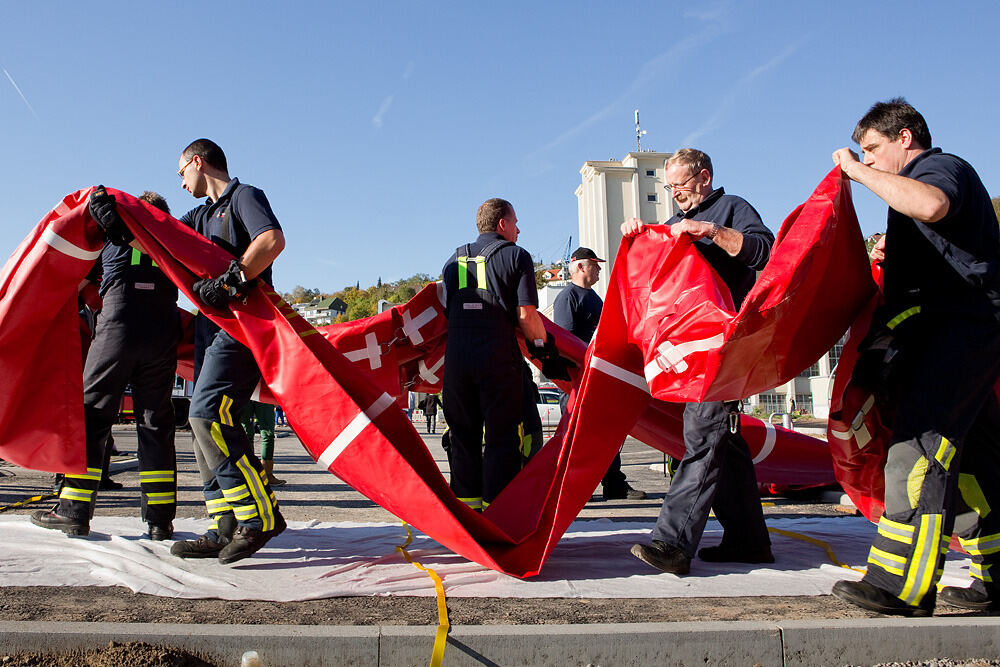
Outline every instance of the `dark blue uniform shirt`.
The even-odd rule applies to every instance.
[[[990,197],[974,169],[959,157],[931,148],[910,161],[898,174],[940,188],[950,201],[946,217],[934,223],[919,222],[891,208],[888,212],[884,276],[886,305],[897,311],[916,305],[932,308],[940,312],[956,312],[994,316],[1000,312],[1000,231]]]
[[[755,283],[757,272],[765,267],[770,257],[770,249],[774,241],[773,233],[765,226],[756,210],[742,198],[734,195],[726,195],[723,188],[718,188],[697,206],[684,213],[679,213],[667,221],[668,225],[686,219],[712,223],[738,231],[743,234],[743,243],[740,251],[734,258],[707,238],[698,239],[694,245],[717,272],[729,288],[737,310]]]
[[[254,239],[263,232],[270,230],[280,230],[281,226],[277,220],[264,193],[256,187],[240,184],[237,178],[232,178],[217,202],[209,200],[185,214],[180,220],[232,254],[237,258],[241,257]],[[272,284],[272,273],[270,265],[258,277],[268,284]]]
[[[599,295],[592,289],[584,288],[572,283],[559,293],[554,302],[554,323],[569,331],[585,342],[590,342],[598,324],[603,308],[603,303]]]
[[[537,288],[535,282],[534,265],[528,252],[512,243],[498,250],[486,266],[488,290],[496,296],[503,308],[516,324],[518,316],[518,306],[538,306]],[[458,290],[458,266],[456,253],[451,256],[444,266],[442,274],[449,302],[451,298]],[[487,247],[495,242],[504,240],[500,234],[495,232],[487,232],[480,235],[475,242],[470,244],[470,258],[479,255]]]

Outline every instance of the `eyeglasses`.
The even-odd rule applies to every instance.
[[[690,175],[684,182],[677,184],[666,184],[665,186],[668,191],[671,192],[688,189],[683,187],[685,185],[698,175],[697,173]]]
[[[195,156],[192,156],[184,166],[180,168],[177,172],[178,177],[182,179],[184,178],[184,172],[187,167],[191,164]]]

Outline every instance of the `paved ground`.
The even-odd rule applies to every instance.
[[[9,587],[0,589],[0,623],[10,621],[217,624],[269,624],[313,626],[400,626],[435,625],[438,619],[433,598],[382,597],[340,598],[295,603],[235,602],[155,598],[115,587]],[[754,598],[621,599],[448,599],[448,611],[452,626],[501,625],[542,625],[732,621],[824,621],[837,622],[878,617],[826,596],[805,597],[773,596]],[[392,522],[397,519],[314,464],[289,429],[279,429],[275,472],[289,483],[277,490],[284,515],[290,520],[342,520]],[[654,469],[663,455],[631,439],[623,449],[623,467],[632,485],[649,493],[649,500],[605,502],[597,494],[581,513],[581,519],[655,520],[668,482],[661,471]],[[202,517],[203,502],[191,447],[190,431],[178,433],[179,516]],[[51,475],[0,464],[0,507],[50,490]],[[101,493],[97,512],[106,515],[138,516],[138,473],[133,467],[114,476],[126,485],[122,491]],[[843,510],[833,503],[804,498],[772,498],[764,509],[767,516],[798,515],[842,515]],[[124,455],[115,459],[117,467],[128,466],[136,445],[135,429],[127,426],[115,428],[115,442]],[[424,437],[442,468],[447,466],[438,435]],[[937,616],[961,620],[974,617],[943,607]],[[49,501],[7,511],[24,514],[48,505]]]

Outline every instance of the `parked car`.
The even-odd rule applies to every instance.
[[[538,412],[542,422],[543,429],[555,429],[558,425],[561,418],[561,414],[560,401],[564,393],[557,388],[539,387],[540,402],[537,405]]]

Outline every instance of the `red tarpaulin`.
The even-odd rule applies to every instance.
[[[665,257],[655,240],[666,238],[657,229],[623,245],[611,277],[612,286],[594,342],[585,355],[580,342],[546,320],[563,353],[578,361],[579,406],[561,427],[566,436],[552,439],[482,515],[456,500],[426,447],[393,398],[401,386],[419,390],[439,387],[446,323],[436,286],[429,286],[408,303],[373,318],[317,332],[270,288],[253,290],[246,302],[224,312],[206,311],[206,315],[252,350],[268,387],[311,455],[348,484],[449,548],[476,562],[520,577],[536,574],[570,522],[589,498],[629,429],[677,457],[682,451],[677,406],[651,397],[643,373],[666,340],[677,348],[687,341],[673,336],[672,322],[692,320],[675,308],[658,311],[649,304],[665,304],[659,293],[673,286],[654,265]],[[770,264],[748,300],[763,309],[717,319],[716,331],[697,330],[693,341],[722,334],[728,343],[707,353],[715,362],[691,362],[703,371],[688,378],[705,397],[733,397],[737,387],[775,386],[812,363],[835,341],[852,317],[850,301],[863,301],[848,260],[830,256],[843,250],[856,227],[843,179],[831,172],[806,204],[783,224]],[[49,470],[82,467],[83,437],[75,288],[92,261],[79,258],[100,249],[99,234],[86,212],[87,189],[70,196],[27,239],[1,276],[0,328],[12,343],[0,347],[0,363],[21,383],[12,395],[32,397],[16,405],[46,403],[44,426],[51,434],[46,448],[60,453],[39,457],[31,428],[5,405],[0,416],[0,457]],[[122,192],[108,190],[117,198],[122,217],[157,265],[197,304],[189,286],[196,280],[223,272],[232,258],[220,248],[158,210]],[[808,483],[831,480],[830,462],[823,443],[744,417],[744,430],[765,482]],[[47,375],[58,371],[67,381],[54,385],[31,364],[47,350],[60,350],[58,362],[43,358]],[[653,389],[655,396],[687,401],[689,394],[666,383]],[[53,325],[57,310],[73,297],[72,324]],[[62,348],[71,344],[57,339],[62,328],[77,339],[75,363]],[[38,332],[23,330],[40,322],[51,328],[53,340],[40,345]],[[725,293],[714,286],[714,312],[725,311]],[[686,262],[696,262],[697,252],[676,242],[673,252],[689,252]],[[793,300],[819,323],[816,329],[789,302]],[[18,297],[39,294],[66,294],[54,301]],[[74,412],[74,424],[59,425],[54,418]],[[30,293],[5,287],[31,283]],[[65,243],[52,239],[49,229],[58,229]],[[830,312],[812,305],[821,299]],[[21,262],[19,255],[43,258]],[[702,281],[705,270],[692,267]]]

